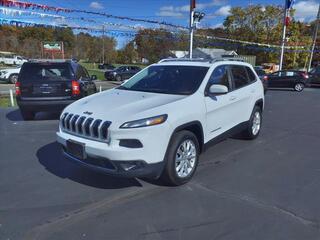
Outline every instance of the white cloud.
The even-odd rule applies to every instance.
[[[161,7],[159,12],[155,14],[158,16],[171,17],[181,17],[188,16],[188,14],[190,10],[190,5],[175,6],[171,5],[169,6],[165,6]],[[225,0],[211,0],[211,1],[204,3],[197,3],[196,6],[196,10],[202,11],[203,10],[217,6],[220,6],[224,4],[225,2]]]
[[[101,3],[93,1],[93,2],[90,3],[90,7],[94,9],[104,9],[104,7]]]
[[[231,6],[229,5],[224,6],[220,7],[217,11],[215,11],[214,15],[219,16],[228,16],[230,14]]]
[[[293,7],[296,11],[295,12],[295,18],[301,21],[311,21],[316,19],[318,9],[319,5],[320,4],[313,0],[308,0],[304,1],[300,1],[294,4]]]
[[[182,17],[185,15],[180,12],[170,11],[161,11],[155,14],[158,16],[167,17],[178,17],[176,18],[180,17]]]
[[[217,28],[223,28],[223,24],[222,23],[218,23],[213,25],[210,27],[214,29]]]

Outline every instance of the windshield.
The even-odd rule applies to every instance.
[[[206,74],[209,68],[208,67],[190,66],[151,66],[143,70],[133,77],[127,82],[119,87],[118,89],[149,92],[169,94],[188,95],[192,94],[198,89]]]

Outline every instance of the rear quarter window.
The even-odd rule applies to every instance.
[[[249,81],[252,82],[256,81],[256,77],[252,70],[248,67],[245,67],[247,71],[248,75]]]

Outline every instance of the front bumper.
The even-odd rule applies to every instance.
[[[115,129],[109,128],[109,132],[110,140],[107,142],[102,142],[85,138],[82,136],[74,135],[60,130],[57,134],[57,142],[63,146],[65,154],[68,158],[86,167],[112,175],[121,176],[132,177],[151,176],[158,177],[162,171],[162,167],[164,163],[164,159],[169,141],[170,131],[169,124],[164,123],[158,126],[148,127],[136,129]],[[68,139],[84,145],[84,150],[87,156],[86,160],[81,160],[67,153],[66,149]],[[138,147],[122,146],[121,141],[125,139],[138,140],[142,145]],[[123,164],[137,163],[138,166],[128,171],[124,171]],[[109,163],[115,168],[113,169],[104,165],[104,163],[108,165]],[[97,160],[99,164],[95,164]]]
[[[161,174],[163,170],[164,164],[163,162],[148,164],[143,161],[139,160],[125,161],[117,161],[111,160],[104,158],[99,157],[89,156],[84,160],[79,159],[69,154],[63,145],[63,153],[65,158],[73,162],[91,170],[95,171],[112,176],[119,177],[131,178],[138,177],[147,177],[158,178]]]

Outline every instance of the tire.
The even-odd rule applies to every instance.
[[[200,151],[199,144],[197,138],[193,133],[189,131],[184,130],[173,134],[172,138],[168,147],[165,159],[166,164],[160,178],[165,184],[173,186],[178,186],[187,183],[191,179],[195,172],[198,164]],[[181,154],[188,154],[190,158],[183,158]],[[180,165],[180,170],[178,169]]]
[[[21,116],[22,114],[23,119],[27,121],[28,120],[33,120],[35,116],[35,113],[30,111],[20,110],[21,112]]]
[[[255,106],[253,110],[250,118],[249,123],[246,129],[241,133],[241,137],[244,139],[252,140],[258,137],[260,133],[262,122],[262,111],[260,107],[256,106]]]
[[[115,80],[119,82],[122,81],[122,77],[120,75],[116,75],[115,78]]]
[[[13,74],[9,76],[9,82],[13,84],[15,84],[17,82],[18,78],[18,74]]]
[[[305,86],[303,83],[296,83],[294,87],[294,90],[298,92],[304,91],[303,90]]]

